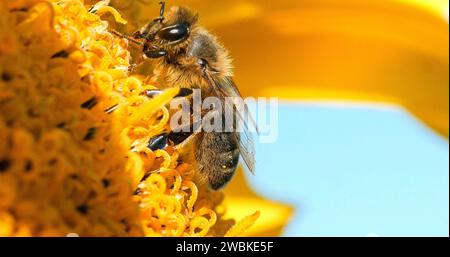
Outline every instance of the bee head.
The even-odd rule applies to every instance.
[[[150,58],[156,58],[163,57],[162,52],[174,52],[178,51],[186,45],[192,31],[195,27],[198,19],[198,15],[186,7],[173,7],[164,15],[164,4],[162,4],[161,15],[135,33],[134,33],[133,37],[137,39],[145,39],[144,48],[144,53]],[[161,56],[158,56],[158,51]]]
[[[163,3],[160,17],[155,19],[135,34],[134,37],[140,39],[145,39],[144,49],[144,53],[148,58],[155,59],[161,59],[162,66],[168,70],[168,79],[173,81],[178,80],[185,80],[186,83],[191,84],[202,79],[203,72],[207,71],[224,76],[231,76],[231,62],[228,56],[228,52],[220,44],[215,37],[208,32],[197,25],[198,21],[198,15],[187,7],[172,7],[164,16],[164,5]]]

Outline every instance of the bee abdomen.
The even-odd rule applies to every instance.
[[[221,189],[223,187],[231,180],[235,173],[238,164],[239,158],[239,153],[237,149],[229,152],[224,152],[220,154],[220,158],[217,160],[210,160],[215,162],[210,166],[209,175],[209,183],[212,189],[217,190]]]
[[[202,175],[206,177],[212,189],[216,190],[220,189],[230,181],[236,170],[239,160],[239,156],[238,143],[233,133],[204,133],[198,140],[197,144],[196,159],[201,168],[199,171]]]

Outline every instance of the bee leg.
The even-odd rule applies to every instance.
[[[169,145],[169,134],[165,133],[154,137],[149,140],[148,147],[148,148],[153,151],[166,149],[165,148]]]
[[[142,46],[143,44],[143,42],[138,41],[136,37],[133,36],[129,36],[119,32],[113,29],[109,29],[110,33],[121,38],[127,39],[129,41],[134,44],[138,46]]]
[[[192,132],[186,132],[180,131],[182,132],[176,132],[164,133],[154,137],[149,140],[148,144],[148,148],[153,151],[166,149],[165,148],[170,145],[178,145],[182,143],[187,139],[194,133]]]
[[[128,71],[131,73],[132,73],[144,63],[144,57],[140,55],[141,56],[138,56],[136,60],[128,67]]]
[[[182,132],[173,132],[173,131],[169,133],[168,137],[170,141],[171,142],[175,145],[179,145],[181,144],[190,137],[193,133],[192,131],[186,132],[180,131]]]
[[[180,88],[180,89],[179,93],[175,96],[175,98],[184,97],[186,97],[193,94],[193,93],[192,89],[186,88]],[[156,90],[147,90],[145,91],[145,95],[151,98],[156,97],[154,96],[160,95],[163,91],[164,90],[160,90],[154,89]]]

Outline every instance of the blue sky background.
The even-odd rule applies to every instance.
[[[389,236],[449,236],[449,145],[447,140],[437,135],[401,108],[392,107],[358,106],[353,107],[282,103],[279,110],[279,140],[273,144],[257,144],[257,176],[252,176],[249,180],[253,188],[259,193],[267,198],[288,203],[296,207],[295,215],[285,231],[284,236],[366,236],[370,235]]]

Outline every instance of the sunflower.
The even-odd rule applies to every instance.
[[[110,23],[126,24],[119,11],[100,2],[92,13],[82,0],[65,0],[57,1],[29,0],[0,2],[0,142],[0,236],[62,236],[76,234],[82,236],[238,236],[254,224],[260,215],[257,204],[239,221],[227,216],[224,192],[215,192],[195,183],[191,163],[179,163],[177,150],[170,148],[153,152],[146,147],[148,140],[168,128],[169,112],[165,106],[177,93],[177,89],[169,89],[159,96],[151,99],[141,94],[147,90],[157,88],[148,76],[130,74],[128,70],[131,60],[128,42],[110,32]],[[286,216],[290,213],[290,208],[283,206]]]

